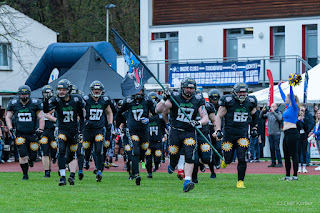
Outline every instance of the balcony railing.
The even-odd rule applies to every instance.
[[[264,56],[248,57],[226,58],[218,58],[196,59],[190,59],[168,60],[159,60],[145,61],[145,63],[155,76],[159,79],[161,83],[169,83],[167,82],[170,66],[172,64],[185,64],[208,63],[236,62],[244,62],[254,60],[260,60],[261,65],[260,70],[259,83],[264,86],[268,82],[268,78],[266,72],[267,69],[270,69],[273,74],[275,84],[281,80],[288,80],[290,73],[296,73],[301,74],[308,70],[312,68],[304,59],[297,55],[288,55],[286,56]],[[150,79],[147,83],[156,83],[154,79]],[[320,64],[320,56],[318,62]]]

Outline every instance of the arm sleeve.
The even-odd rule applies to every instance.
[[[82,99],[80,99],[79,103],[78,101],[79,105],[78,111],[79,119],[80,127],[80,131],[83,132],[84,126],[84,112],[83,114],[84,110],[83,110],[85,106],[85,105]]]
[[[157,114],[155,113],[155,109],[154,104],[150,101],[148,100],[149,109],[152,114],[153,115]]]
[[[281,97],[284,103],[285,103],[286,96],[283,91],[281,87],[281,82],[278,87],[281,95]],[[287,103],[286,106],[288,107]],[[290,87],[291,89],[291,86]]]
[[[258,123],[258,113],[256,112],[252,115],[252,119],[251,126],[253,127],[257,127]]]
[[[278,121],[281,121],[282,120],[282,116],[281,112],[273,112],[274,115]]]
[[[291,104],[294,110],[297,111],[299,110],[297,103],[296,103],[293,91],[292,86],[290,86],[290,98]]]

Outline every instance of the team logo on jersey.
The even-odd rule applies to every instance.
[[[145,153],[146,157],[147,156],[151,155],[151,149],[148,148]]]
[[[31,142],[33,143],[30,143],[30,149],[34,151],[37,151],[39,148],[39,144],[35,142]]]
[[[150,143],[146,142],[142,144],[141,147],[143,150],[147,150],[149,146],[149,144]]]
[[[237,141],[240,146],[246,148],[249,146],[249,140],[245,138],[241,138]]]
[[[139,136],[135,135],[132,135],[131,138],[133,141],[138,141],[139,143],[140,140]]]
[[[110,141],[108,140],[107,139],[104,143],[104,147],[107,148],[110,146]]]
[[[203,143],[205,144],[201,144],[200,147],[201,151],[204,152],[209,152],[210,151],[210,147],[208,143]]]
[[[232,143],[227,141],[228,142],[223,142],[222,147],[223,151],[226,151],[227,152],[231,150],[233,145]]]
[[[60,134],[59,133],[58,138],[64,141],[68,140],[67,139],[66,135],[62,134]]]
[[[169,145],[169,153],[173,155],[177,154],[179,150],[179,148],[177,146],[173,145]]]
[[[104,138],[102,134],[99,134],[95,136],[95,141],[98,142],[102,141]]]
[[[161,150],[157,150],[156,149],[155,154],[157,157],[161,157],[162,155],[162,151]]]
[[[53,149],[57,149],[57,142],[56,141],[52,141],[51,140],[50,145]]]
[[[188,146],[190,146],[195,145],[196,141],[192,138],[187,138],[184,140],[184,144]]]
[[[48,142],[48,138],[45,136],[44,136],[40,139],[40,143],[43,144],[47,144]]]
[[[72,152],[76,152],[78,148],[78,145],[76,144],[70,146],[70,151]]]
[[[84,149],[88,149],[90,146],[90,142],[86,141],[85,140],[82,144]]]
[[[132,150],[131,149],[130,145],[127,144],[127,146],[126,144],[124,148],[125,150],[126,151],[128,152]]]
[[[16,143],[17,145],[21,145],[25,143],[25,138],[19,137],[17,138],[16,139]]]

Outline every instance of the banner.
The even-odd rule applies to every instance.
[[[268,69],[267,70],[267,74],[269,81],[269,92],[268,96],[269,102],[268,100],[269,106],[270,108],[271,106],[271,105],[274,101],[274,84],[272,72]],[[266,120],[265,129],[265,135],[268,136],[269,136],[268,131],[268,119]]]
[[[190,77],[194,79],[198,86],[222,86],[233,85],[238,82],[244,82],[248,84],[259,84],[260,66],[260,60],[254,60],[256,61],[238,62],[214,63],[185,64],[171,64],[170,68],[169,79],[169,83],[171,87],[178,84],[182,80],[186,77]]]
[[[303,104],[304,102],[306,104],[307,103],[307,99],[308,85],[309,76],[308,75],[308,71],[306,71],[305,74],[304,90]]]

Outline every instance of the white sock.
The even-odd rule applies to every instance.
[[[65,169],[61,169],[59,170],[61,178],[63,176],[65,176]]]
[[[184,155],[180,155],[180,156],[178,164],[178,170],[182,169],[183,170],[184,170],[185,156]]]
[[[187,176],[186,175],[185,180],[191,180],[191,176]]]

